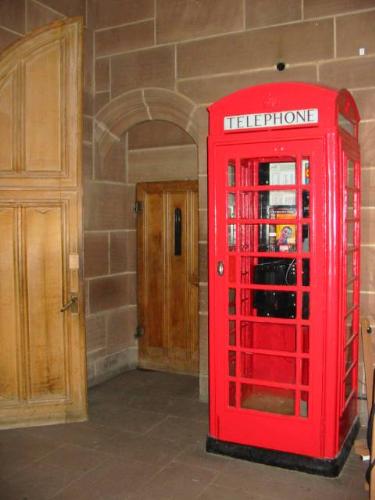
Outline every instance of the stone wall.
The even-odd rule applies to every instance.
[[[362,314],[373,317],[375,309],[375,230],[375,206],[374,202],[375,168],[375,4],[373,0],[173,0],[1,0],[0,5],[0,49],[33,28],[65,15],[84,15],[86,22],[85,47],[85,207],[86,273],[88,312],[87,331],[90,381],[95,382],[136,364],[136,347],[132,335],[135,325],[135,221],[132,211],[134,183],[143,176],[130,177],[127,161],[140,156],[128,147],[130,136],[126,135],[133,125],[154,119],[170,121],[191,135],[197,148],[199,189],[200,237],[200,365],[202,398],[207,394],[207,168],[205,142],[207,131],[206,105],[242,87],[273,81],[303,81],[350,88],[358,104],[362,118],[360,133],[363,166],[362,225]],[[274,66],[281,60],[287,68],[280,73]],[[147,171],[147,155],[142,153],[143,168]],[[183,142],[174,146],[193,149]],[[161,142],[152,146],[157,148],[166,146]]]
[[[362,291],[361,295],[362,315],[373,315],[375,310],[375,275],[373,271],[375,236],[371,229],[375,221],[375,207],[372,201],[375,179],[375,42],[373,31],[375,19],[375,5],[373,0],[288,0],[208,0],[204,1],[186,0],[128,0],[121,2],[114,0],[97,0],[95,30],[96,89],[95,100],[97,109],[128,94],[150,88],[161,88],[171,90],[174,95],[188,98],[202,118],[202,137],[206,134],[204,116],[207,105],[223,96],[243,87],[273,81],[303,81],[350,88],[357,100],[362,117],[360,134],[363,160]],[[204,146],[198,145],[200,197],[200,299],[201,395],[206,395],[207,369],[207,271],[206,267],[207,233],[206,159]],[[280,60],[286,64],[286,69],[280,73],[275,66]],[[364,55],[360,55],[360,48],[364,48]]]

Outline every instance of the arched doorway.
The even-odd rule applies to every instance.
[[[96,148],[95,168],[100,169],[100,165],[110,153],[112,148],[120,143],[127,132],[137,125],[154,120],[158,120],[172,124],[178,127],[192,138],[197,150],[197,175],[200,193],[206,191],[206,152],[207,114],[204,109],[196,107],[190,100],[171,91],[162,89],[143,89],[126,93],[113,100],[99,111],[96,117],[96,128],[95,132]],[[199,373],[200,377],[200,396],[204,399],[207,393],[207,313],[200,306],[199,325],[200,365]],[[203,301],[207,295],[206,244],[201,244],[199,248],[199,292],[203,297]],[[206,207],[200,207],[199,214],[199,234],[206,234]]]

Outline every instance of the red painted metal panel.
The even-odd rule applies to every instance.
[[[356,416],[355,405],[358,363],[359,284],[359,194],[358,111],[349,93],[301,83],[262,85],[238,92],[210,106],[209,169],[209,342],[210,388],[210,436],[220,440],[322,458],[335,458]]]

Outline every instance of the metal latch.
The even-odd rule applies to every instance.
[[[143,202],[141,201],[136,201],[134,204],[133,211],[137,214],[142,212],[143,210]]]
[[[65,304],[62,307],[60,311],[63,312],[64,312],[69,309],[70,309],[72,313],[78,313],[78,297],[75,295],[71,294],[70,297],[69,301]]]
[[[136,331],[134,336],[135,338],[139,338],[143,336],[144,336],[144,328],[142,326],[138,325],[136,328]]]

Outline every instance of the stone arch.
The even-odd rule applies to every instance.
[[[171,90],[156,88],[145,88],[127,92],[118,96],[112,100],[99,111],[95,118],[95,141],[96,145],[95,162],[99,162],[106,157],[113,144],[121,140],[121,136],[132,127],[143,122],[153,120],[161,120],[170,122],[181,128],[191,136],[197,147],[199,192],[204,193],[199,202],[199,251],[200,273],[199,282],[200,294],[207,296],[207,247],[205,243],[207,231],[207,208],[206,204],[207,180],[207,150],[208,114],[206,108],[198,106],[188,98]],[[208,330],[207,311],[200,308],[199,313],[199,336],[200,366],[199,370],[200,384],[200,394],[202,399],[207,399],[208,391],[208,377],[207,342]]]
[[[207,111],[199,107],[188,98],[170,90],[155,88],[146,88],[124,93],[112,100],[97,113],[95,121],[96,127],[96,141],[100,152],[104,157],[114,141],[119,140],[121,135],[135,125],[150,120],[162,120],[170,122],[185,130],[193,139],[199,148],[204,145],[207,133]]]

